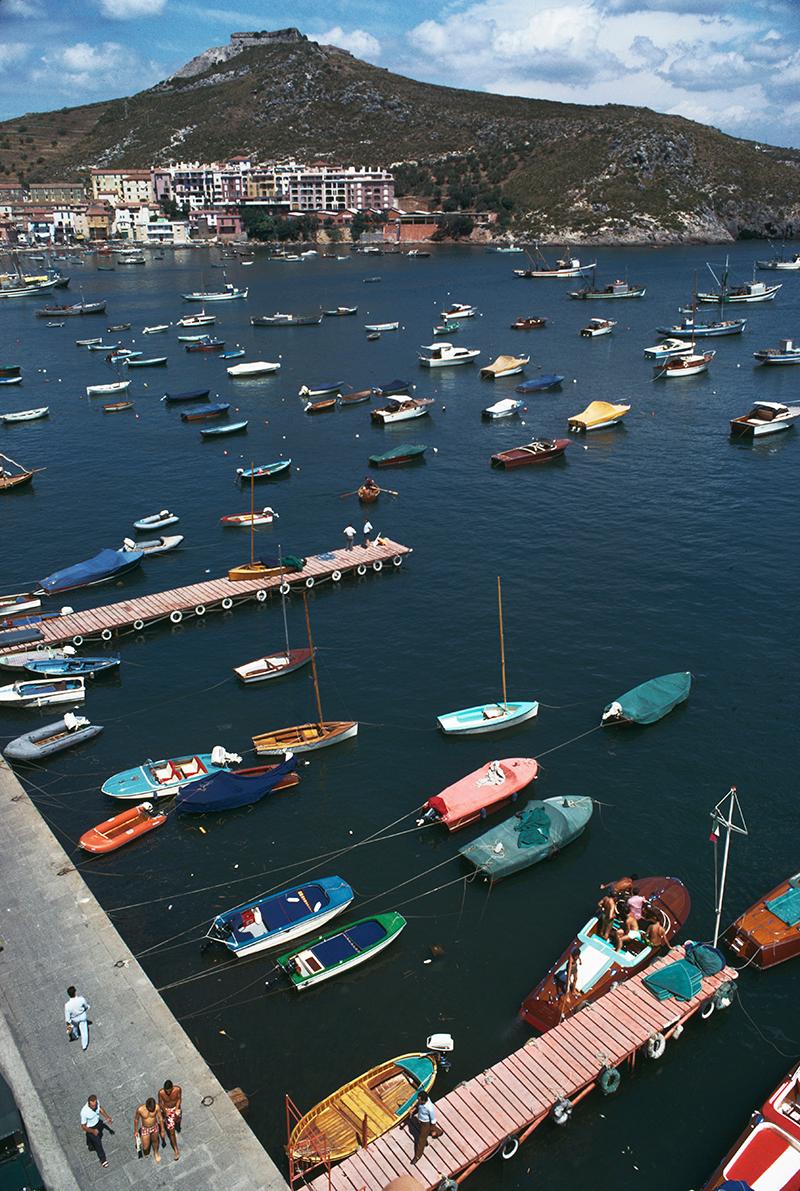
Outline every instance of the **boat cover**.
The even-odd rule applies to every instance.
[[[421,455],[427,450],[426,446],[415,444],[402,444],[385,453],[371,456],[370,455],[369,462],[374,465],[389,462],[395,459],[403,458],[408,455]]]
[[[616,700],[625,719],[637,724],[648,725],[658,721],[689,696],[692,680],[691,672],[676,672],[652,679],[628,691]],[[608,711],[611,703],[603,710]]]
[[[234,809],[257,802],[267,794],[287,775],[296,769],[297,759],[291,755],[281,763],[262,775],[244,775],[226,771],[220,771],[204,779],[192,782],[178,793],[176,806],[178,813],[209,813]]]
[[[698,968],[686,958],[670,964],[643,978],[643,984],[661,1001],[673,997],[682,1001],[690,1001],[702,988],[702,975]]]
[[[343,931],[314,945],[310,949],[325,968],[338,964],[374,947],[384,939],[387,933],[383,924],[377,919],[368,919],[357,923]]]
[[[511,758],[492,761],[429,799],[426,805],[438,813],[446,825],[450,825],[506,800],[537,777],[538,763],[532,758]]]
[[[490,364],[481,369],[481,373],[494,373],[521,366],[528,362],[528,358],[524,357],[517,357],[503,354],[499,356]]]
[[[767,909],[788,926],[793,926],[800,922],[800,889],[790,888],[779,896],[765,903]]]
[[[579,424],[588,429],[599,423],[603,423],[613,418],[619,418],[629,411],[631,405],[616,404],[600,401],[592,401],[581,413],[568,419],[570,424]]]
[[[516,386],[515,392],[526,393],[544,390],[558,386],[564,379],[564,375],[552,374],[543,374],[545,375],[525,381]]]
[[[556,798],[543,801],[531,801],[526,809],[476,839],[459,850],[461,855],[477,869],[495,880],[544,860],[567,845],[581,833],[591,817],[593,806],[591,799],[583,796],[573,796],[568,798]]]
[[[700,970],[703,975],[716,975],[726,967],[726,958],[721,949],[707,943],[694,943],[688,942],[685,946],[685,955],[687,960]]]
[[[0,631],[0,647],[36,642],[44,639],[44,635],[41,630],[34,627],[24,627]]]
[[[101,551],[92,558],[55,572],[40,581],[42,589],[48,594],[55,594],[61,591],[82,587],[110,578],[117,574],[131,569],[140,563],[144,555],[138,551],[121,551],[109,548]]]
[[[385,384],[375,387],[374,391],[376,395],[386,397],[392,395],[403,394],[407,395],[413,386],[409,381],[399,379],[395,379]],[[433,345],[437,350],[440,345]]]

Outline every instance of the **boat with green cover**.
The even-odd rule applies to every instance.
[[[415,444],[401,444],[386,453],[369,456],[369,464],[376,467],[398,465],[414,461],[423,458],[428,446]]]
[[[676,672],[654,678],[630,690],[605,707],[601,721],[601,726],[609,726],[633,724],[644,725],[655,723],[688,698],[692,682],[691,672]]]
[[[593,814],[593,803],[591,797],[574,795],[531,801],[525,809],[460,849],[459,853],[487,880],[496,881],[548,858],[580,836]]]
[[[312,942],[278,957],[277,963],[288,975],[295,989],[299,991],[357,966],[376,955],[397,938],[406,925],[406,921],[398,912],[389,912],[362,919],[334,932],[321,936]]]

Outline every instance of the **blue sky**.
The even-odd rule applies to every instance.
[[[0,118],[130,94],[161,80],[203,49],[226,42],[231,31],[296,25],[315,40],[336,44],[374,63],[419,79],[502,93],[589,103],[633,103],[695,119],[736,135],[787,145],[800,145],[800,0],[547,0],[406,0],[402,5],[363,0],[305,0],[301,5],[275,0],[135,0],[0,0]]]

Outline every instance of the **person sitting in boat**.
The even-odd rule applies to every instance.
[[[645,913],[646,900],[639,891],[638,887],[634,886],[630,894],[627,899],[627,909],[629,913],[632,913],[637,922],[640,923]]]
[[[617,951],[624,950],[632,950],[631,944],[640,943],[644,941],[644,935],[634,914],[629,910],[625,918],[622,928],[615,930],[615,948]]]
[[[669,947],[669,939],[666,930],[660,921],[656,920],[647,925],[645,937],[647,944],[654,951]]]

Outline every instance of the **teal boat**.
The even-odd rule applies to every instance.
[[[487,880],[496,881],[548,858],[580,836],[593,814],[593,803],[590,797],[575,795],[549,798],[543,801],[535,800],[507,821],[485,833],[469,844],[459,849],[459,853]]]
[[[691,672],[676,672],[652,679],[630,690],[605,707],[601,721],[601,726],[611,726],[631,724],[648,725],[658,721],[687,699],[691,689],[692,677]]]
[[[286,971],[295,989],[299,991],[361,964],[381,951],[397,938],[406,925],[406,921],[398,912],[388,912],[357,921],[345,928],[322,936],[310,943],[278,957],[277,964]]]
[[[421,459],[427,450],[427,446],[416,444],[401,444],[386,453],[369,456],[370,465],[376,467],[384,466],[399,465]]]

